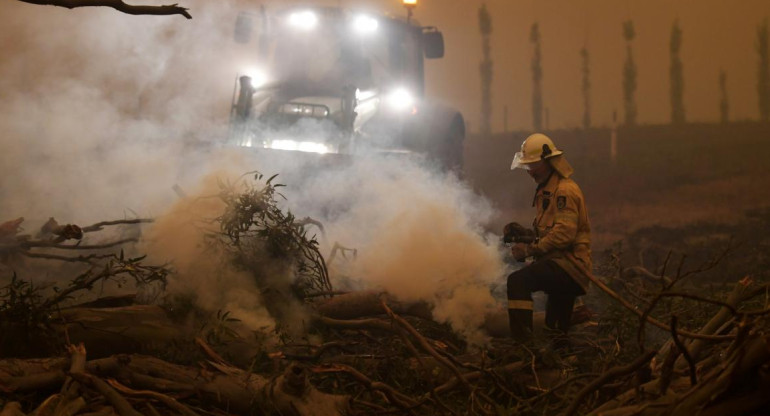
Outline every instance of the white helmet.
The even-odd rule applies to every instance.
[[[564,152],[556,148],[552,140],[546,135],[540,133],[536,133],[527,137],[523,142],[521,147],[521,151],[516,153],[511,165],[511,170],[518,168],[526,168],[526,165],[530,164],[556,156],[560,155]]]

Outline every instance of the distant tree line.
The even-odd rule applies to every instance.
[[[672,24],[669,45],[669,68],[670,120],[672,124],[686,124],[686,112],[684,102],[684,93],[685,87],[683,65],[680,53],[683,42],[683,33],[677,18]],[[486,135],[491,134],[491,124],[492,104],[491,95],[493,78],[490,39],[492,32],[492,20],[485,3],[479,9],[479,26],[482,37],[482,61],[480,65],[482,92],[482,115],[481,132]],[[636,89],[638,72],[633,52],[633,43],[636,37],[636,32],[633,21],[629,19],[622,23],[622,35],[626,44],[626,56],[622,71],[622,81],[624,120],[625,125],[632,126],[637,123]],[[768,19],[766,17],[757,27],[756,49],[758,56],[757,94],[760,120],[764,122],[770,121],[770,44]],[[541,36],[539,22],[534,22],[530,29],[529,41],[532,45],[531,69],[532,77],[532,125],[535,130],[540,130],[544,127],[543,118],[545,112],[543,100],[543,76]],[[590,54],[586,45],[580,49],[581,90],[583,105],[582,127],[587,129],[592,127],[591,102],[591,81]],[[725,123],[730,121],[730,107],[728,95],[727,73],[721,68],[718,75],[719,94],[719,107],[720,121]]]

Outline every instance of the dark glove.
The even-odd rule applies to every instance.
[[[534,231],[523,226],[515,222],[506,224],[503,230],[503,242],[506,244],[510,244],[516,242],[524,242],[528,243],[534,241],[535,237]]]
[[[513,258],[522,263],[529,255],[528,244],[522,243],[515,243],[511,248],[511,254]]]

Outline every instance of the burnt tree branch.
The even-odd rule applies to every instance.
[[[569,408],[565,411],[564,415],[571,416],[575,414],[585,397],[611,380],[631,373],[637,370],[649,362],[656,354],[656,350],[648,350],[631,363],[627,365],[614,367],[604,373],[598,378],[582,389],[573,400]]]
[[[39,5],[51,5],[71,9],[83,7],[109,7],[126,14],[135,15],[181,15],[188,19],[192,19],[192,16],[188,13],[187,8],[181,7],[176,4],[157,6],[139,6],[127,4],[121,0],[18,0],[22,2]]]

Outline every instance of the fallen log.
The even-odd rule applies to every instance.
[[[93,358],[102,357],[124,353],[135,353],[162,345],[168,345],[175,341],[180,341],[190,338],[180,327],[169,318],[165,310],[158,306],[150,305],[135,305],[126,307],[108,308],[75,308],[63,309],[56,317],[53,327],[62,337],[66,335],[71,343],[83,343],[89,346],[89,356]]]
[[[85,372],[70,373],[73,379],[105,396],[120,415],[133,415],[135,411],[110,383],[102,381],[101,377],[115,378],[121,385],[130,386],[130,390],[148,390],[158,394],[162,392],[183,393],[211,406],[239,414],[249,414],[255,407],[279,411],[282,415],[303,416],[340,415],[347,414],[350,397],[323,393],[314,388],[308,381],[308,371],[302,366],[290,365],[282,375],[272,379],[252,374],[238,368],[220,365],[206,370],[169,363],[153,357],[136,355],[117,355],[111,357],[88,361],[84,364]],[[48,378],[50,384],[30,386],[18,382],[17,377],[0,379],[0,390],[11,391],[11,385],[16,393],[50,390],[61,384],[64,379]],[[53,371],[63,374],[69,360],[58,360],[51,363],[61,367]],[[11,360],[1,360],[0,367],[7,375]],[[55,394],[50,401],[58,401],[60,394]],[[44,408],[55,404],[43,403]],[[19,360],[13,360],[16,366]]]
[[[18,402],[7,402],[0,413],[0,416],[26,416],[26,414],[21,411],[21,404]]]
[[[314,306],[318,313],[322,316],[334,319],[352,319],[370,316],[381,315],[385,313],[381,305],[381,299],[384,297],[395,313],[413,316],[425,319],[432,319],[432,309],[430,305],[425,302],[402,302],[382,292],[368,291],[360,291],[358,292],[351,292],[325,299],[315,300]]]

